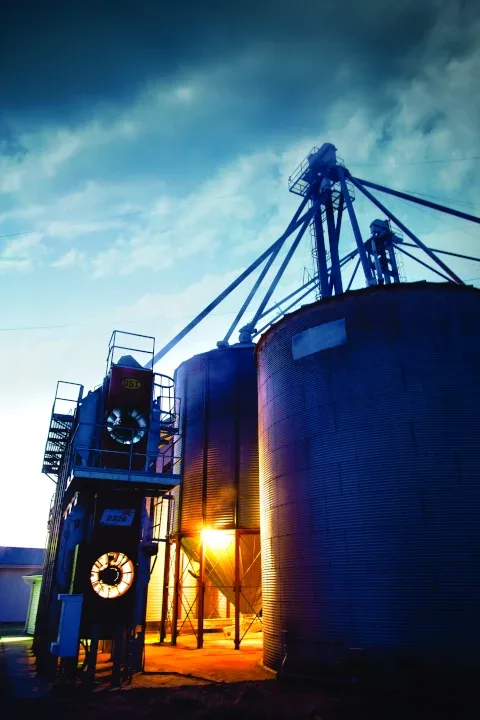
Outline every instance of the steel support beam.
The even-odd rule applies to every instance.
[[[200,554],[199,581],[197,609],[198,626],[197,631],[197,649],[202,649],[204,641],[204,625],[205,603],[205,543],[200,535]]]
[[[234,580],[235,584],[234,592],[235,600],[235,629],[234,646],[236,650],[239,650],[241,641],[240,632],[240,610],[241,588],[240,561],[240,534],[238,529],[236,529],[234,538],[235,546],[234,556],[235,556],[234,564],[235,566],[234,570],[235,578]]]
[[[414,256],[405,250],[403,249],[401,245],[396,245],[395,243],[395,247],[402,253],[413,260],[441,277],[451,283],[454,282],[451,278],[437,270],[418,258]]]
[[[351,178],[352,183],[374,204],[386,215],[409,237],[421,248],[422,248],[431,259],[458,284],[464,285],[462,280],[452,271],[448,267],[441,259],[437,258],[433,252],[394,215],[357,180],[355,178]],[[400,245],[396,247],[400,250]]]
[[[260,335],[271,325],[286,314],[288,311],[300,302],[312,292],[315,290],[315,286],[309,287],[307,291],[299,297],[295,299],[293,303],[292,303],[280,313],[267,323],[259,330],[257,331],[253,337],[256,337]]]
[[[126,632],[123,625],[119,625],[115,630],[113,649],[112,660],[111,685],[112,688],[117,688],[121,686],[122,676],[122,671],[124,668],[125,650]]]
[[[286,302],[296,295],[301,292],[306,288],[317,282],[317,277],[314,277],[306,283],[297,289],[281,300],[280,300],[272,306],[263,312],[261,316],[257,320],[257,321],[262,319],[271,313],[274,309],[281,309],[280,306],[282,303]]]
[[[96,673],[97,658],[101,629],[100,623],[93,623],[91,632],[90,645],[88,649],[87,662],[87,666],[85,676],[85,686],[90,690],[94,688]]]
[[[313,284],[318,282],[318,278],[314,277],[281,300],[280,300],[261,314],[257,321],[262,319],[267,316],[273,311],[279,307],[282,303],[286,302]],[[340,268],[342,268],[359,253],[358,249],[355,249],[342,258],[339,262]],[[282,312],[284,313],[307,295],[307,293],[297,300]],[[256,333],[254,337],[255,337],[260,333]],[[264,329],[268,326],[267,324]]]
[[[357,262],[355,266],[354,270],[346,290],[347,293],[350,289],[355,277],[361,262],[361,258],[358,258]]]
[[[339,246],[339,239],[335,225],[335,221],[333,205],[333,201],[330,193],[325,205],[326,218],[329,241],[331,264],[331,278],[333,282],[333,289],[335,290],[335,294],[340,294],[343,292],[342,283],[342,279],[340,269]]]
[[[339,243],[342,223],[343,211],[344,200],[343,191],[340,195],[339,200],[339,205],[337,215],[336,232],[338,241]]]
[[[298,232],[296,237],[282,263],[266,294],[249,325],[253,329],[255,328],[255,324],[263,312],[266,306],[277,286],[283,274],[299,244],[308,226],[309,222],[305,222]]]
[[[376,272],[377,280],[377,284],[382,284],[384,278],[379,258],[379,255],[375,240],[375,238],[371,237],[370,242],[372,247],[372,251]]]
[[[319,280],[320,292],[325,297],[329,295],[328,274],[325,241],[322,218],[321,215],[322,205],[320,205],[319,209],[313,219],[315,239],[317,264],[317,272]]]
[[[162,607],[160,631],[159,639],[161,643],[165,641],[166,637],[166,628],[168,612],[169,588],[171,567],[170,566],[170,557],[171,541],[167,539],[165,546],[164,573],[164,579],[162,593]]]
[[[388,247],[387,251],[389,256],[393,274],[393,283],[400,283],[400,278],[398,265],[397,260],[395,253],[395,249],[393,241],[391,242]]]
[[[303,294],[297,298],[274,318],[257,331],[253,337],[257,337],[267,329],[268,327],[285,314],[313,291],[316,287],[311,287],[317,280],[317,278],[313,278],[302,286],[262,313],[259,319],[263,319],[265,317],[278,307],[280,304],[285,302],[302,292],[306,288],[310,288]],[[344,266],[358,254],[358,249],[355,249],[345,256],[340,261],[340,267]],[[354,277],[360,263],[360,258],[354,272]]]
[[[422,199],[411,194],[391,189],[379,184],[373,183],[364,179],[356,178],[350,175],[349,178],[358,188],[359,185],[366,186],[371,188],[418,204],[427,207],[449,214],[456,217],[480,224],[480,218],[446,206],[426,200]]]
[[[461,254],[443,250],[435,248],[428,248],[433,252],[463,259],[476,262],[480,262],[480,258]],[[401,242],[401,245],[407,247],[418,248],[418,246],[412,243]]]
[[[320,202],[316,202],[311,208],[283,233],[283,235],[276,241],[260,256],[234,281],[210,303],[184,328],[162,348],[156,353],[151,362],[147,363],[144,367],[150,369],[174,347],[230,294],[258,267],[268,258],[287,237],[304,224],[308,224],[318,208]]]
[[[174,581],[174,593],[172,613],[171,646],[175,646],[177,642],[179,609],[181,601],[181,592],[182,592],[180,576],[180,553],[181,547],[180,534],[178,534],[176,538],[175,547]]]
[[[221,344],[223,345],[227,345],[230,338],[253,298],[283,246],[287,236],[285,236],[284,240],[279,244],[277,248],[270,256],[251,290],[234,320],[226,334]],[[287,233],[291,226],[293,226],[298,219],[301,213],[304,209],[309,199],[309,194],[302,201],[294,216],[289,224],[287,228]]]
[[[340,260],[340,266],[341,268],[345,265],[351,260],[359,254],[359,251],[356,247],[356,249],[352,251],[345,256]]]
[[[345,172],[343,166],[337,166],[338,174],[350,219],[356,242],[365,277],[367,282],[367,286],[371,286],[376,284],[371,268],[370,264],[364,245],[353,206],[353,204],[348,191],[345,178]]]

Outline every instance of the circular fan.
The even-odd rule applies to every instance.
[[[124,553],[116,552],[108,552],[99,557],[91,568],[91,583],[94,590],[99,596],[108,599],[113,599],[121,596],[126,593],[133,583],[134,577],[134,568],[133,563]]]
[[[144,415],[134,408],[133,410],[122,408],[117,408],[112,411],[108,417],[106,423],[108,432],[112,438],[117,442],[124,445],[134,444],[140,441],[145,435],[147,431],[147,421]]]

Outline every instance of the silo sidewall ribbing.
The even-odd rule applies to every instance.
[[[416,283],[364,290],[308,305],[274,325],[261,340],[256,350],[259,390],[259,437],[264,642],[264,663],[279,671],[287,653],[286,669],[296,672],[312,672],[335,665],[360,649],[367,658],[384,658],[407,667],[479,669],[480,546],[480,474],[479,467],[480,397],[478,374],[480,363],[480,292],[472,288],[442,284]]]
[[[182,450],[182,482],[177,528],[179,533],[191,535],[182,539],[182,547],[189,556],[197,559],[199,539],[198,534],[203,528],[228,531],[251,531],[241,536],[239,553],[242,579],[241,612],[248,615],[261,609],[261,585],[259,551],[258,411],[257,390],[257,374],[254,359],[254,346],[238,346],[213,350],[193,357],[182,364],[175,373],[176,390],[181,406]],[[235,599],[232,572],[235,559],[233,540],[230,547],[210,561],[207,548],[206,564],[212,580],[232,603]]]

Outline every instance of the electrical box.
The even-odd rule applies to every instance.
[[[72,657],[77,657],[83,601],[83,594],[59,594],[58,598],[62,603],[62,607],[57,640],[56,642],[51,643],[51,653],[61,658]]]

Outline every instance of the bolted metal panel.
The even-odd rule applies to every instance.
[[[207,375],[206,380],[208,399],[206,410],[207,444],[204,450],[204,457],[206,461],[204,474],[206,495],[205,502],[205,526],[220,529],[235,527],[238,475],[237,469],[238,445],[236,430],[239,409],[237,399],[238,386],[237,363],[237,355],[232,356],[231,352],[214,352],[207,355]],[[186,421],[191,423],[191,417]],[[251,361],[253,367],[253,353]]]
[[[181,494],[179,485],[171,490],[169,494],[172,499],[166,502],[168,503],[168,523],[167,525],[169,534],[176,534],[179,532],[180,524],[180,500]]]
[[[307,306],[281,320],[264,335],[255,350],[259,377],[259,437],[264,649],[264,664],[279,670],[284,660],[287,670],[309,672],[347,657],[353,649],[362,649],[369,655],[428,666],[478,668],[480,585],[477,560],[480,555],[480,455],[478,439],[480,432],[480,291],[464,286],[418,283],[372,288],[342,295]],[[345,321],[345,339],[322,349],[322,324]],[[299,335],[312,328],[319,340],[307,345]],[[299,344],[313,352],[294,353]]]
[[[257,379],[252,346],[239,345],[214,350],[194,357],[182,364],[176,372],[176,386],[182,409],[182,430],[183,471],[180,516],[180,532],[196,532],[205,527],[217,529],[259,529],[258,447],[257,424]]]
[[[180,399],[182,435],[181,439],[183,459],[183,475],[180,496],[179,521],[182,531],[187,524],[190,529],[198,529],[202,527],[203,502],[203,484],[202,480],[204,469],[204,448],[206,436],[206,426],[200,422],[188,423],[188,439],[186,435],[187,431],[186,424],[189,417],[204,417],[206,402],[206,359],[200,356],[192,359],[190,366],[185,363],[177,370],[175,377],[177,395]]]

